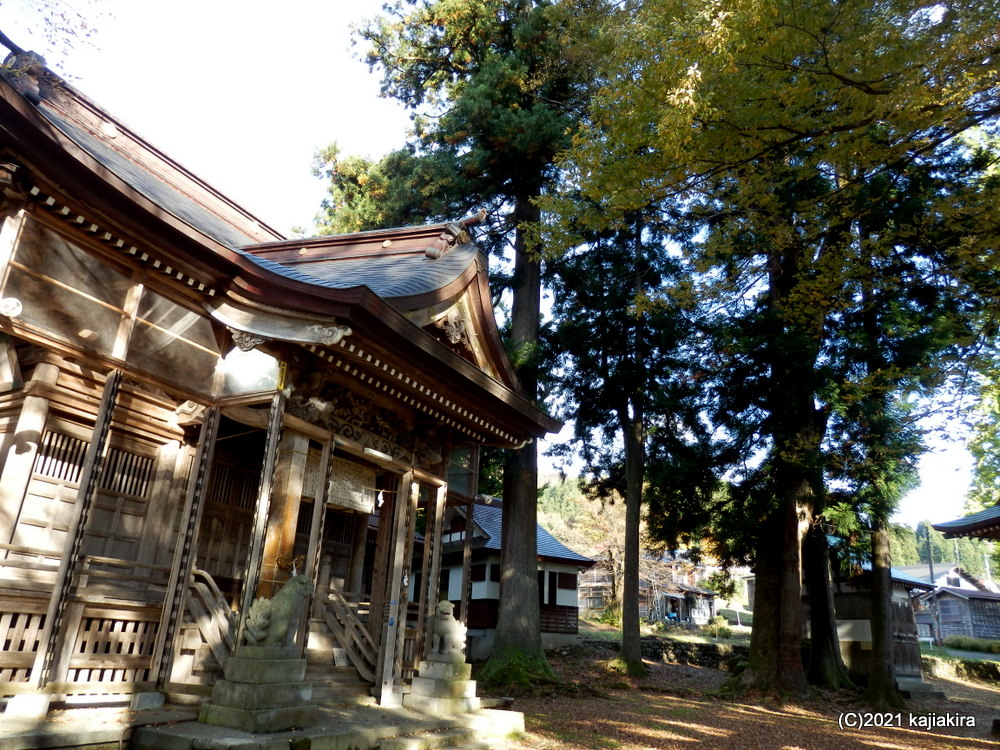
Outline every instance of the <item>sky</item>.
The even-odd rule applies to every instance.
[[[80,43],[62,54],[47,49],[31,13],[24,13],[34,0],[0,0],[0,28],[16,45],[41,53],[75,87],[145,139],[281,233],[288,235],[297,227],[308,233],[325,193],[325,184],[311,173],[315,151],[336,140],[344,154],[378,158],[404,143],[410,117],[399,104],[379,97],[379,77],[359,59],[361,47],[351,48],[351,27],[378,14],[383,0],[172,0],[168,3],[145,0],[98,0],[95,4],[108,10],[98,21],[92,44]],[[913,526],[921,520],[947,521],[964,515],[964,499],[971,475],[971,460],[960,444],[934,438],[932,451],[921,461],[921,487],[904,498],[893,520]]]

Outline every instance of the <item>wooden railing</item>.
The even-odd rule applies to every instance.
[[[322,618],[333,634],[335,638],[363,679],[370,682],[375,682],[375,669],[377,658],[377,647],[370,633],[354,607],[338,591],[330,589],[322,603]]]
[[[554,605],[540,605],[540,628],[542,633],[573,634],[578,633],[578,608],[574,606]]]
[[[227,601],[210,575],[205,571],[194,569],[189,586],[190,595],[187,601],[187,607],[194,619],[202,636],[219,665],[223,668],[233,650],[235,625],[234,616]]]

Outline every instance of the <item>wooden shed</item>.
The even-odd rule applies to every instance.
[[[10,56],[0,80],[0,639],[0,700],[17,710],[42,713],[54,702],[87,705],[126,699],[139,691],[198,698],[217,677],[241,631],[241,616],[255,597],[272,594],[295,570],[314,580],[313,625],[339,645],[384,705],[397,705],[407,676],[422,652],[424,625],[437,587],[425,586],[408,598],[408,581],[419,564],[422,582],[438,581],[443,515],[448,501],[468,502],[475,495],[479,449],[486,445],[517,447],[560,426],[526,400],[500,342],[487,288],[486,261],[469,236],[475,220],[333,237],[287,240],[150,145],[27,53]],[[412,550],[417,514],[426,519],[424,553],[414,561]],[[381,518],[373,544],[367,542],[370,515]]]
[[[953,635],[984,639],[1000,640],[1000,593],[982,590],[972,590],[965,588],[941,586],[919,597],[923,609],[918,614],[918,622],[926,622],[936,637],[942,640]]]

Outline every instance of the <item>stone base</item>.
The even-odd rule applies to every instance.
[[[312,685],[304,680],[306,660],[299,658],[295,647],[257,647],[241,646],[228,660],[224,671],[226,679],[218,680],[213,686],[211,700],[200,708],[199,721],[206,724],[229,727],[252,733],[270,733],[312,726],[317,722],[317,707],[310,702],[312,695]]]
[[[46,717],[51,701],[51,695],[43,693],[27,693],[13,696],[9,699],[2,715],[6,718],[16,718],[39,719]]]
[[[428,661],[421,661],[418,668],[418,676],[413,678],[410,693],[404,696],[403,706],[436,716],[453,716],[481,709],[481,701],[475,696],[476,684],[471,678],[471,665],[463,662],[432,659]]]
[[[448,717],[480,710],[481,706],[479,698],[475,697],[469,698],[439,698],[430,696],[416,695],[411,693],[404,696],[403,706],[434,716]]]

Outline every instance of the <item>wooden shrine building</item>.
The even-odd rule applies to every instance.
[[[560,426],[525,399],[499,339],[487,285],[486,263],[463,222],[311,239],[285,239],[164,155],[45,68],[32,53],[10,55],[0,77],[0,639],[0,702],[43,714],[51,703],[91,705],[150,691],[196,698],[219,676],[253,598],[272,595],[295,571],[316,582],[310,613],[327,627],[384,705],[396,705],[410,671],[422,653],[425,623],[438,597],[442,524],[446,504],[472,500],[481,446],[520,446]]]

